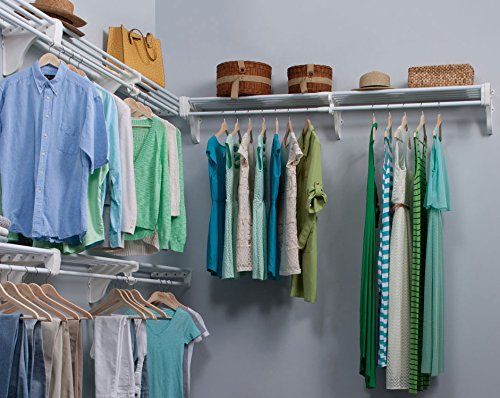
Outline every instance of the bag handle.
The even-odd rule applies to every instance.
[[[139,29],[135,28],[128,32],[128,36],[129,42],[131,45],[133,42],[133,40],[140,40],[143,42],[146,53],[148,57],[151,61],[156,61],[157,57],[157,56],[156,52],[153,47],[150,43],[150,39],[154,36],[150,33],[147,33],[146,37],[145,38],[143,34]],[[153,48],[154,54],[152,57],[149,52],[148,48]],[[134,37],[133,32],[138,32],[139,37]]]

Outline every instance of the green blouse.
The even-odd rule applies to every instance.
[[[298,142],[304,155],[297,166],[297,215],[298,237],[300,256],[301,274],[292,276],[291,296],[303,298],[307,301],[312,303],[316,302],[317,294],[317,259],[318,255],[317,244],[317,215],[327,203],[327,197],[323,190],[321,145],[313,127],[303,130]]]
[[[135,182],[137,202],[137,222],[134,234],[125,236],[125,240],[134,240],[143,239],[150,236],[157,230],[161,249],[168,249],[170,244],[171,230],[169,177],[168,164],[168,144],[164,124],[157,118],[151,119],[133,119],[134,159]]]

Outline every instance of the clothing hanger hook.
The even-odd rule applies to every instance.
[[[24,283],[27,276],[28,276],[29,270],[28,272],[28,267],[26,266],[24,266],[25,270],[25,274],[22,276],[21,281],[23,283]]]

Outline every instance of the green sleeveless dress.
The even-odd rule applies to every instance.
[[[426,170],[427,138],[424,126],[424,136],[423,141],[420,140],[417,131],[414,137],[414,169],[413,192],[412,222],[413,226],[412,233],[412,256],[410,282],[410,350],[409,373],[409,393],[416,393],[427,388],[429,384],[429,376],[421,372],[422,345],[423,323],[423,301],[425,266],[425,256],[427,229],[427,213],[424,207],[424,201],[426,190]]]

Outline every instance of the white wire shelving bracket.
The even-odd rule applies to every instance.
[[[492,99],[493,91],[489,82],[478,85],[422,88],[407,88],[370,91],[346,91],[303,94],[290,94],[243,97],[235,100],[228,98],[209,97],[189,98],[190,110],[185,117],[190,121],[192,141],[196,143],[200,143],[200,132],[202,117],[211,116],[225,116],[267,114],[290,114],[299,113],[303,114],[326,113],[332,115],[334,131],[337,138],[341,139],[342,112],[351,111],[392,110],[463,107],[480,107],[484,109],[486,120],[486,130],[489,135],[493,134],[492,115],[493,110]]]
[[[81,254],[62,256],[57,249],[45,249],[6,243],[0,243],[0,271],[6,271],[15,275],[11,278],[21,277],[27,273],[35,273],[49,277],[62,276],[69,276],[80,277],[88,279],[89,290],[99,291],[99,297],[91,301],[97,301],[105,292],[109,284],[113,281],[121,281],[132,285],[139,283],[172,286],[180,286],[189,287],[191,283],[191,270],[163,265],[156,265],[127,260]]]
[[[52,52],[67,63],[71,63],[83,70],[95,81],[102,86],[112,92],[120,91],[131,96],[151,107],[158,116],[175,116],[179,114],[179,98],[173,94],[118,60],[88,41],[77,36],[72,32],[65,28],[59,20],[51,18],[24,0],[0,0],[0,25],[2,29],[3,71],[4,76],[14,73],[22,66],[25,55],[31,46],[35,45],[46,51]]]

